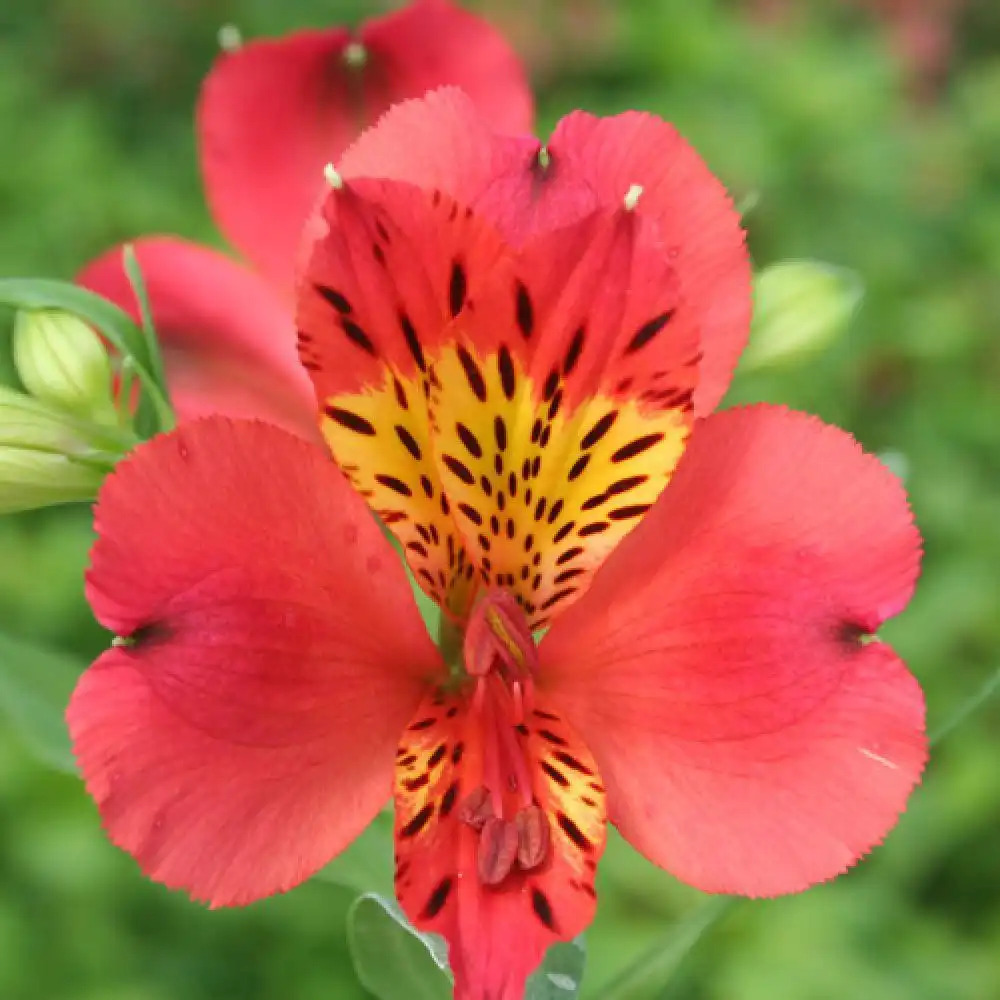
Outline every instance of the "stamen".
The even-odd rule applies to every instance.
[[[512,869],[518,856],[519,846],[519,834],[516,825],[509,821],[494,817],[486,821],[481,832],[477,855],[477,867],[481,881],[487,885],[497,885],[505,879]]]
[[[632,184],[626,193],[624,199],[624,206],[626,211],[634,211],[643,192],[643,186],[638,184]]]
[[[368,54],[366,47],[360,42],[354,41],[345,46],[342,55],[343,60],[345,64],[353,69],[359,69],[364,67],[367,62]]]
[[[237,51],[242,48],[244,43],[242,35],[238,27],[230,23],[222,25],[218,30],[217,37],[218,44],[221,50],[228,53],[232,53]]]
[[[547,856],[550,842],[550,827],[545,814],[537,805],[533,804],[521,810],[515,815],[515,825],[518,836],[517,863],[522,870],[531,870],[541,865]]]
[[[487,820],[494,817],[492,805],[489,792],[484,786],[480,786],[468,795],[458,807],[458,820],[478,831],[482,829]]]
[[[537,155],[537,163],[542,170],[547,170],[551,162],[551,157],[548,149],[544,146],[539,148]]]
[[[323,175],[328,184],[335,190],[339,190],[343,188],[344,182],[342,177],[332,163],[327,163],[323,169]]]

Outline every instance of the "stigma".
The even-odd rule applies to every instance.
[[[477,603],[467,624],[463,646],[465,670],[474,683],[470,712],[477,718],[483,741],[483,784],[472,791],[460,805],[459,819],[478,832],[477,869],[481,883],[499,887],[515,870],[530,871],[542,865],[548,856],[550,835],[548,819],[536,800],[533,792],[531,767],[523,746],[525,713],[532,708],[538,657],[528,621],[514,597],[503,589],[491,588]]]

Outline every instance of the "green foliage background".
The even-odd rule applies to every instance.
[[[916,104],[872,19],[837,3],[802,3],[784,25],[756,24],[737,3],[678,0],[513,0],[493,6],[533,64],[543,133],[572,106],[609,114],[630,106],[654,111],[676,122],[740,199],[757,196],[746,220],[757,265],[795,256],[815,257],[857,270],[868,291],[849,333],[821,356],[771,376],[740,374],[730,398],[784,401],[842,425],[904,469],[926,545],[925,577],[908,612],[884,630],[926,686],[933,727],[942,723],[998,667],[1000,626],[1000,19],[991,0],[971,5],[959,22],[956,64],[936,100]],[[234,21],[248,37],[367,16],[381,5],[317,0],[160,0],[7,0],[0,10],[0,273],[70,277],[86,259],[121,239],[145,232],[173,232],[220,244],[202,203],[191,124],[196,90],[216,51],[216,28]],[[0,722],[0,999],[5,1000],[303,1000],[365,997],[348,961],[344,921],[353,893],[319,881],[242,911],[207,911],[143,879],[129,859],[108,844],[79,782],[36,761],[15,733]],[[991,1000],[1000,995],[1000,775],[996,737],[1000,708],[992,702],[952,733],[935,753],[923,785],[889,842],[848,876],[797,897],[738,905],[685,961],[667,989],[654,981],[629,992],[630,1000],[763,1000],[774,997],[885,1000]],[[0,626],[73,653],[84,665],[106,642],[83,601],[80,579],[90,538],[87,510],[64,509],[0,520]],[[600,912],[590,936],[585,996],[599,1000],[612,973],[663,937],[701,898],[614,841],[600,875]],[[0,350],[0,378],[11,378],[9,361]]]

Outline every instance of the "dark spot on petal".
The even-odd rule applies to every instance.
[[[457,316],[462,309],[465,301],[467,286],[465,270],[459,261],[455,260],[452,264],[449,286],[449,306],[452,317]]]
[[[583,537],[601,533],[605,531],[610,527],[609,523],[605,521],[589,523],[581,527],[577,532],[578,536]]]
[[[593,776],[593,771],[568,752],[560,751],[555,754],[557,760],[579,773],[589,776]]]
[[[566,740],[557,734],[547,729],[540,729],[537,734],[550,743],[555,745],[564,747],[568,745]]]
[[[345,315],[352,312],[352,306],[345,296],[331,287],[320,284],[315,284],[314,287],[317,293],[335,309],[340,313]]]
[[[429,776],[426,771],[412,779],[407,779],[402,782],[407,791],[416,791],[428,784]]]
[[[617,411],[609,411],[597,421],[585,435],[581,441],[581,448],[585,450],[592,448],[608,431],[616,420],[618,415]]]
[[[557,815],[557,822],[572,842],[579,848],[583,850],[590,850],[592,846],[589,840],[572,819],[560,810]]]
[[[563,363],[563,375],[568,376],[573,370],[580,356],[584,344],[585,328],[581,325],[574,334]]]
[[[573,481],[581,475],[589,463],[591,457],[589,452],[581,455],[572,466],[568,474],[568,480]]]
[[[560,554],[556,560],[556,565],[563,565],[584,552],[583,548],[579,546],[574,546]]]
[[[674,314],[674,310],[670,309],[648,321],[638,329],[625,349],[626,354],[633,353],[648,343],[668,324]]]
[[[559,384],[559,374],[557,370],[552,370],[547,377],[543,387],[543,397],[545,401],[551,400],[555,394]]]
[[[497,446],[501,451],[505,450],[507,446],[507,433],[505,423],[502,417],[498,415],[494,419],[494,434]]]
[[[642,516],[651,508],[652,504],[635,504],[611,510],[607,516],[612,520],[624,520]]]
[[[517,281],[515,288],[515,314],[517,325],[525,339],[531,338],[534,326],[534,312],[530,296],[523,282]]]
[[[573,529],[575,526],[575,521],[569,521],[560,527],[553,537],[553,543],[557,544],[563,540]]]
[[[357,433],[372,436],[376,433],[374,426],[366,419],[352,412],[331,405],[325,407],[324,411],[326,415],[344,427]]]
[[[374,477],[377,482],[400,495],[407,497],[412,496],[412,491],[410,487],[400,479],[390,475],[379,473]]]
[[[473,506],[464,502],[458,503],[458,510],[462,512],[465,516],[477,526],[481,526],[483,521],[482,516],[478,510]]]
[[[344,317],[341,321],[341,326],[345,334],[349,340],[372,356],[377,356],[377,352],[373,343],[363,329],[355,322]]]
[[[664,434],[661,431],[638,438],[618,449],[611,457],[611,461],[616,463],[630,459],[644,452],[664,438]]]
[[[465,464],[450,455],[444,454],[442,460],[449,470],[466,485],[473,485],[475,481],[475,477]]]
[[[413,837],[423,829],[432,817],[434,812],[434,804],[428,803],[406,824],[402,828],[399,834],[401,838],[406,839]]]
[[[452,752],[452,763],[456,765],[460,763],[464,752],[464,743],[460,741],[461,742],[456,743]]]
[[[432,498],[434,494],[432,481],[425,475],[421,475],[420,480],[420,484],[424,493],[427,498]]]
[[[446,902],[450,894],[453,882],[450,876],[442,879],[433,890],[428,898],[421,915],[421,919],[431,919],[440,913]]]
[[[571,587],[569,588],[564,588],[558,591],[545,600],[540,606],[540,610],[544,611],[548,610],[560,601],[576,593],[577,588]]]
[[[429,728],[434,725],[436,721],[436,717],[428,717],[415,723],[409,727],[409,731],[421,731]]]
[[[442,798],[439,814],[442,819],[446,818],[454,806],[459,790],[459,781],[453,781]]]
[[[476,458],[481,458],[483,453],[482,448],[478,440],[471,430],[462,423],[456,422],[456,431],[466,449]]]
[[[401,425],[396,425],[395,429],[398,437],[406,449],[414,459],[419,460],[422,458],[421,450],[416,440],[406,428]]]
[[[485,380],[474,359],[464,347],[459,347],[456,352],[464,371],[470,388],[480,402],[485,402],[487,397]]]
[[[399,321],[407,346],[419,369],[422,371],[426,371],[426,364],[421,345],[415,329],[411,321],[405,312],[399,313]]]
[[[569,779],[561,772],[547,761],[542,759],[541,764],[542,770],[554,781],[562,787],[567,787],[570,783]]]
[[[535,914],[542,924],[550,931],[554,931],[556,926],[553,912],[548,897],[541,890],[536,887],[532,887],[532,908]]]
[[[497,360],[498,372],[500,376],[502,389],[506,398],[511,401],[515,395],[516,381],[516,375],[511,356],[507,347],[503,344],[499,351]]]

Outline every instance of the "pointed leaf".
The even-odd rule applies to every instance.
[[[584,971],[585,959],[585,948],[584,939],[582,935],[569,942],[561,942],[549,948],[542,965],[527,981],[524,1000],[574,1000],[579,994]]]
[[[452,994],[451,980],[446,972],[445,945],[437,936],[421,934],[410,925],[394,901],[375,894],[365,894],[354,903],[348,915],[348,944],[357,974],[363,986],[380,1000],[398,1000],[401,996],[413,1000],[449,1000]]]
[[[140,379],[154,411],[158,429],[167,430],[173,427],[174,421],[165,384],[162,380],[157,378],[145,335],[129,316],[116,306],[90,291],[69,283],[45,279],[23,278],[0,278],[0,304],[19,309],[61,309],[74,314],[94,325],[121,354],[123,358],[131,359],[132,369]]]
[[[30,642],[0,633],[0,715],[6,716],[31,750],[44,762],[61,770],[73,772],[75,767],[63,716],[73,687],[83,667],[67,656],[38,646]]]

